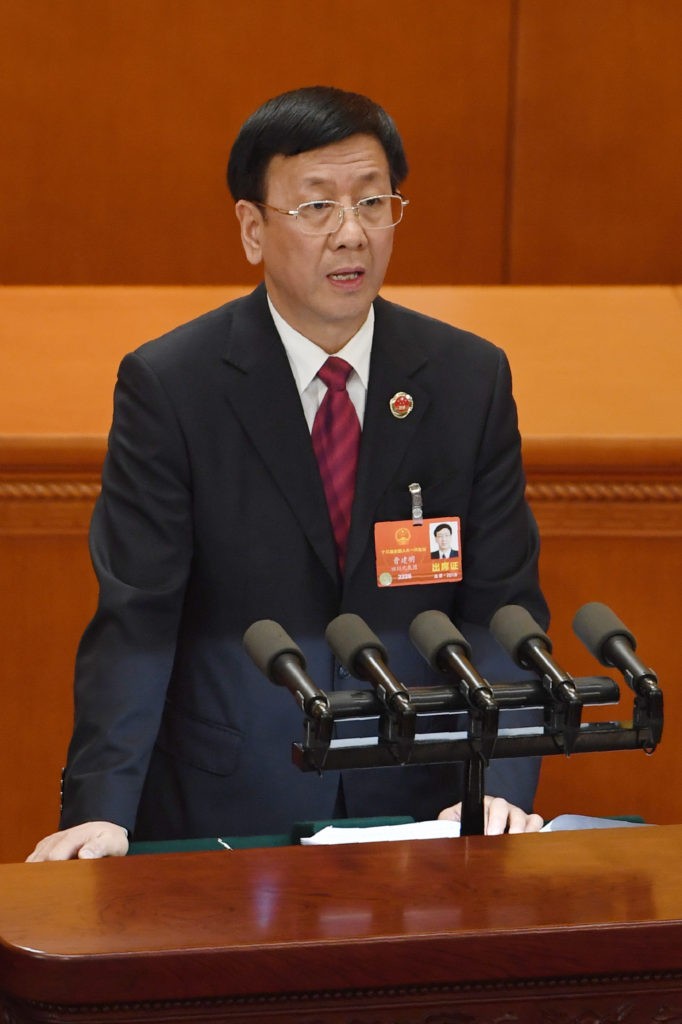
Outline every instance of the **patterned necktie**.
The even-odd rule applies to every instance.
[[[337,548],[340,570],[344,570],[346,550],[354,492],[361,429],[356,411],[346,389],[347,379],[353,368],[344,360],[333,356],[328,358],[317,375],[328,388],[316,415],[312,430],[312,443],[318,462]]]

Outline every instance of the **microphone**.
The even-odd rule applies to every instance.
[[[499,709],[493,690],[470,662],[471,650],[469,643],[444,613],[437,610],[427,610],[417,615],[410,625],[409,634],[412,643],[435,671],[455,674],[458,689],[471,709],[468,725],[468,738],[475,756],[466,760],[465,767],[461,820],[461,835],[484,834],[484,768],[493,756],[499,728]]]
[[[328,624],[325,635],[328,643],[336,657],[347,671],[356,678],[369,682],[376,690],[379,697],[388,709],[402,714],[408,711],[413,713],[408,689],[396,679],[388,667],[388,654],[386,648],[360,616],[352,613],[345,613],[338,616]]]
[[[629,687],[636,693],[645,695],[658,685],[657,675],[634,655],[637,644],[634,636],[607,605],[597,602],[590,602],[581,607],[576,614],[573,621],[574,632],[596,659],[604,666],[617,668],[623,675]]]
[[[543,684],[555,703],[554,707],[555,717],[553,727],[563,731],[566,754],[572,752],[580,726],[582,703],[571,676],[552,659],[552,642],[526,609],[517,605],[508,605],[499,609],[492,617],[489,628],[492,634],[519,667],[535,671],[541,676]]]
[[[417,615],[410,625],[409,635],[413,644],[435,671],[455,674],[457,687],[472,711],[469,720],[469,736],[474,746],[487,765],[493,754],[499,728],[499,709],[493,690],[470,662],[471,650],[469,643],[444,613],[436,610],[427,610]],[[467,772],[474,770],[469,762]]]
[[[313,717],[325,717],[330,714],[328,699],[325,693],[317,687],[306,673],[306,660],[301,650],[278,623],[272,620],[260,620],[253,623],[244,633],[243,644],[247,652],[256,665],[269,680],[277,685],[284,686],[291,692],[306,715]]]
[[[427,610],[417,615],[410,625],[409,634],[412,643],[435,671],[455,674],[458,682],[458,688],[470,706],[477,710],[488,712],[497,707],[493,691],[487,682],[477,671],[471,663],[471,648],[467,640],[454,625],[445,613],[435,610]]]
[[[385,647],[360,616],[352,613],[345,613],[338,616],[328,624],[325,635],[328,643],[336,657],[350,674],[371,684],[387,711],[387,715],[380,715],[379,739],[386,744],[394,759],[401,764],[409,763],[416,734],[416,713],[411,701],[409,690],[395,678],[388,667],[388,655]]]
[[[559,699],[572,699],[577,695],[571,676],[561,668],[551,657],[553,643],[524,607],[516,605],[508,605],[499,609],[492,617],[489,628],[492,634],[519,667],[537,671],[541,676],[546,677],[552,690]]]

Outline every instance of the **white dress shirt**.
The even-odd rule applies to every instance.
[[[311,432],[315,416],[327,389],[325,385],[316,375],[329,356],[327,352],[293,328],[281,317],[268,296],[268,304],[276,327],[286,352],[301,400],[308,428]],[[371,305],[367,318],[356,333],[336,355],[350,364],[353,368],[347,383],[348,394],[356,410],[361,427],[363,423],[367,392],[374,322],[374,309]]]

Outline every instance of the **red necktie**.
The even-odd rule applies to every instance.
[[[346,389],[347,379],[353,368],[344,360],[333,356],[328,358],[317,375],[328,388],[316,415],[312,430],[312,443],[318,461],[337,549],[340,569],[343,573],[354,492],[361,429],[356,411]]]

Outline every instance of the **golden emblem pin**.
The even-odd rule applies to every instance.
[[[396,419],[403,419],[411,413],[414,407],[414,402],[412,396],[405,392],[400,391],[396,393],[390,400],[389,405],[391,413]]]

